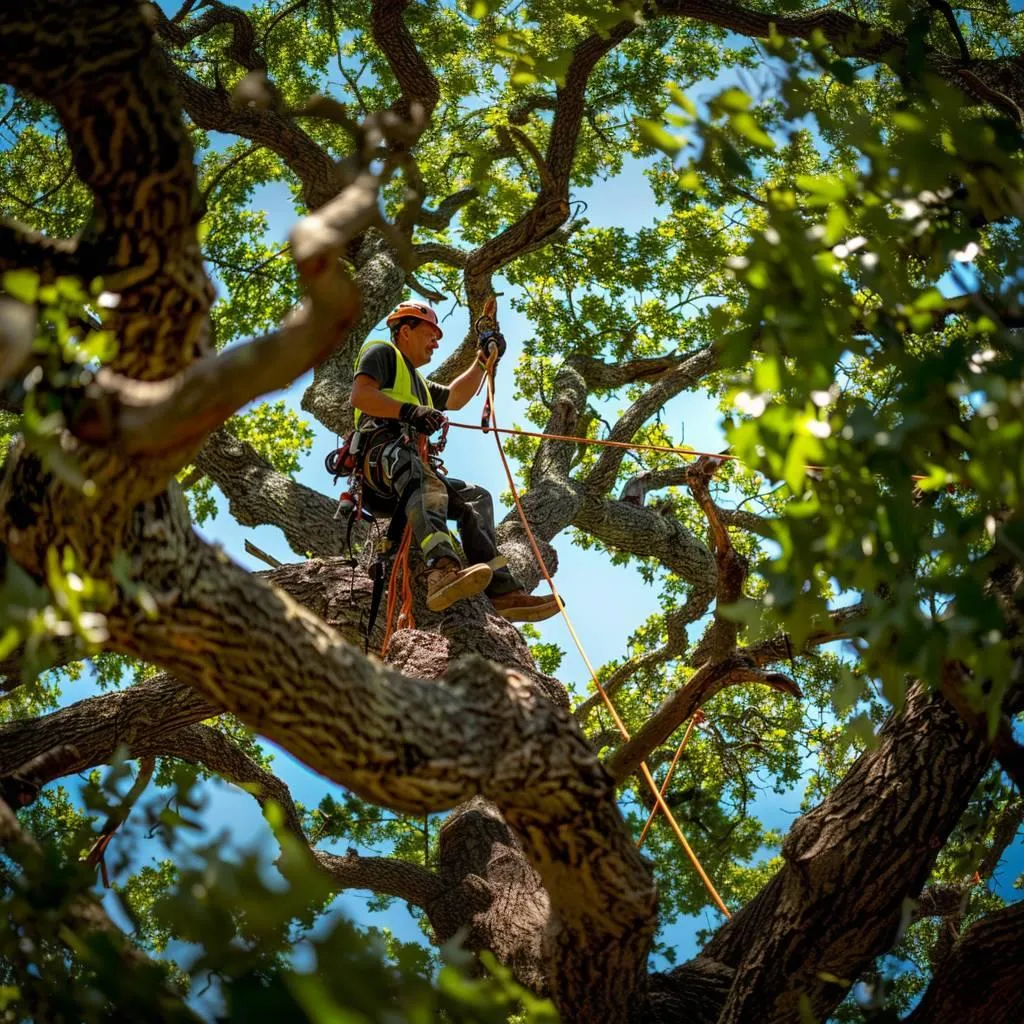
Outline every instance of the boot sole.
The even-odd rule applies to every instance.
[[[498,615],[511,622],[532,622],[543,621],[556,615],[560,612],[560,607],[555,604],[516,608],[496,609]]]
[[[478,595],[483,592],[490,583],[493,574],[488,567],[484,566],[489,571],[472,573],[440,589],[429,596],[426,601],[427,606],[431,611],[438,612],[443,611],[460,600]]]

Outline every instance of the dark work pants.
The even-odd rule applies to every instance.
[[[431,466],[423,464],[414,446],[395,441],[387,446],[382,461],[395,493],[401,495],[412,485],[405,509],[415,538],[428,564],[445,557],[461,561],[453,546],[447,522],[456,522],[460,541],[469,564],[488,562],[498,556],[492,499],[487,489],[449,476],[443,481]],[[520,585],[507,567],[496,569],[487,593],[495,596],[520,589]]]

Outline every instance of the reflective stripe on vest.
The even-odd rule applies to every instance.
[[[394,350],[396,357],[396,370],[394,384],[389,388],[381,388],[380,393],[392,398],[401,403],[411,403],[415,405],[427,404],[430,408],[434,408],[431,394],[427,382],[418,371],[414,371],[422,386],[426,396],[426,403],[422,402],[420,396],[415,392],[409,365],[397,347],[390,341],[380,339],[368,340],[361,348],[354,363],[357,368],[366,352],[374,345],[385,345]],[[357,429],[363,413],[357,408],[354,412],[354,422]]]

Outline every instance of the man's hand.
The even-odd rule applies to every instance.
[[[428,435],[432,434],[441,428],[445,422],[445,415],[440,411],[426,406],[409,403],[403,403],[399,413],[399,419],[419,432]]]
[[[497,348],[498,358],[502,357],[506,350],[506,342],[500,331],[494,330],[489,331],[481,331],[478,336],[477,340],[479,349],[482,355],[486,360],[490,353],[490,346],[493,345]]]

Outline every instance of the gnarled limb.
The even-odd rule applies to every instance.
[[[130,456],[159,456],[171,473],[190,462],[200,441],[253,399],[289,384],[333,349],[358,312],[358,295],[350,280],[326,261],[309,280],[310,298],[287,318],[281,329],[250,342],[201,359],[173,378],[156,382],[138,381],[101,370],[69,425],[73,434],[93,444],[111,443]],[[374,212],[376,191],[372,189]]]
[[[458,268],[465,268],[469,257],[469,253],[454,246],[436,242],[425,242],[414,246],[412,252],[414,266],[417,267],[432,263],[439,263]]]
[[[221,428],[213,432],[195,457],[195,467],[211,478],[226,495],[231,513],[238,522],[245,526],[274,525],[281,529],[291,548],[297,555],[326,557],[343,554],[345,547],[345,522],[334,518],[336,503],[331,498],[306,486],[275,470],[247,443]]]
[[[677,354],[671,353],[666,355],[626,360],[614,363],[588,356],[571,356],[568,361],[581,375],[586,382],[589,390],[593,391],[614,390],[627,384],[643,381],[655,382],[667,373],[692,357],[693,353]]]
[[[723,615],[720,609],[740,601],[748,573],[747,560],[736,552],[719,510],[710,493],[710,482],[723,460],[712,457],[702,457],[688,467],[687,483],[694,498],[707,518],[716,561],[716,596],[714,618],[691,656],[690,664],[696,667],[708,661],[719,661],[735,651],[740,623]]]
[[[236,102],[226,90],[205,85],[186,73],[168,53],[165,57],[167,72],[176,83],[185,111],[196,125],[207,130],[219,131],[241,136],[277,154],[302,183],[304,200],[310,209],[315,209],[331,200],[347,183],[343,168],[282,110]],[[232,24],[232,43],[227,54],[250,71],[263,71],[267,65],[255,41],[253,28],[248,15],[238,8],[218,3],[191,21],[181,25],[166,17],[156,4],[152,5],[156,31],[171,47],[182,48],[218,24]]]
[[[204,271],[196,230],[201,214],[194,173],[192,148],[179,114],[179,104],[145,14],[148,5],[125,5],[115,0],[88,0],[78,3],[26,0],[0,22],[0,64],[6,81],[52,103],[67,135],[76,173],[93,194],[94,229],[77,247],[82,273],[103,278],[106,289],[121,296],[108,324],[121,342],[109,366],[113,372],[149,381],[171,377],[209,349],[207,315],[214,294]],[[152,310],[173,311],[173,315],[154,317]]]
[[[157,8],[157,29],[175,48],[183,48],[196,39],[221,25],[229,25],[231,29],[231,41],[225,52],[228,57],[249,71],[265,70],[266,62],[257,45],[255,29],[250,17],[242,9],[214,0],[203,0],[202,13],[183,25],[180,17],[169,19]]]
[[[1019,902],[978,920],[966,931],[942,965],[913,1012],[906,1019],[906,1024],[949,1024],[969,1020],[983,1020],[988,1024],[1015,1024],[1024,1017],[1024,968],[1020,954],[1024,933],[1024,902]]]
[[[822,977],[856,978],[876,957],[891,947],[904,912],[904,900],[917,897],[932,867],[936,855],[960,817],[991,757],[985,745],[974,737],[947,702],[918,686],[910,691],[904,710],[892,717],[881,732],[877,747],[864,752],[833,792],[820,805],[795,823],[783,845],[784,866],[756,897],[720,929],[701,955],[736,969],[736,979],[720,1018],[727,1024],[751,1019],[776,1024],[798,1017],[798,1001],[805,994],[817,1019],[827,1017],[848,991]]]
[[[778,691],[794,696],[800,696],[800,690],[792,680],[777,673],[766,672],[753,666],[741,652],[718,661],[704,663],[686,683],[669,696],[643,726],[608,759],[606,766],[618,783],[637,770],[650,753],[666,741],[692,714],[726,686],[744,683],[760,683]]]
[[[642,394],[614,425],[608,439],[621,442],[631,441],[637,430],[669,400],[684,390],[691,387],[716,369],[718,365],[718,355],[711,347],[699,350],[683,362],[663,375]],[[625,449],[608,447],[604,449],[586,478],[585,485],[588,493],[596,496],[604,494],[612,487],[625,453]]]
[[[24,765],[37,762],[51,751],[63,749],[65,754],[53,759],[34,774],[35,785],[41,786],[60,776],[110,762],[119,747],[124,746],[133,757],[160,752],[162,740],[182,728],[218,714],[221,709],[203,699],[191,688],[163,673],[126,689],[88,698],[40,718],[13,722],[0,727],[0,779],[16,774]]]
[[[689,601],[710,603],[715,596],[716,572],[714,557],[707,547],[683,524],[674,517],[659,515],[651,509],[637,507],[621,501],[595,498],[584,492],[572,520],[572,525],[591,534],[606,545],[642,557],[653,557],[691,586]],[[574,482],[574,487],[582,491],[584,487]]]
[[[340,855],[313,848],[312,857],[330,876],[340,889],[366,889],[382,895],[393,896],[429,912],[434,904],[445,893],[445,885],[436,873],[420,866],[393,858],[383,857],[365,857],[352,850]]]
[[[454,216],[466,205],[479,196],[479,190],[474,186],[468,186],[446,197],[438,203],[435,209],[421,208],[417,221],[418,225],[434,231],[442,231],[447,228]]]
[[[544,700],[520,677],[469,658],[451,670],[443,684],[408,678],[364,659],[325,624],[278,590],[232,565],[179,524],[165,522],[175,541],[141,557],[137,576],[151,585],[161,611],[159,622],[112,614],[108,621],[114,648],[144,656],[188,678],[197,690],[322,773],[376,803],[419,814],[446,809],[479,793],[496,803],[552,898],[553,922],[548,936],[553,999],[575,1018],[599,1021],[623,1020],[643,991],[654,920],[654,891],[650,876],[622,822],[611,782],[567,713]],[[156,503],[139,512],[144,519],[161,511]]]
[[[420,54],[403,17],[403,12],[408,6],[410,0],[374,0],[371,10],[371,24],[374,41],[384,54],[399,85],[402,95],[394,110],[404,118],[408,118],[417,104],[428,118],[440,98],[440,90],[435,76]]]

